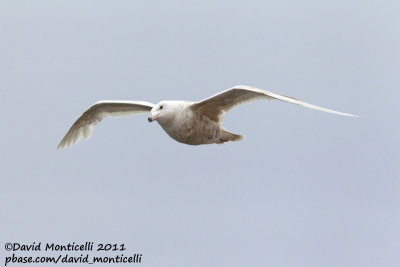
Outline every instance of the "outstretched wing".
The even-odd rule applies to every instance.
[[[339,115],[350,116],[356,116],[353,115],[336,111],[317,106],[300,101],[298,99],[263,90],[250,86],[239,85],[231,88],[199,102],[197,102],[192,105],[192,109],[197,112],[204,115],[217,122],[221,121],[221,116],[237,105],[258,99],[276,100],[276,99],[305,107],[321,111]]]
[[[92,106],[81,115],[71,127],[58,146],[57,150],[58,149],[77,143],[82,136],[86,139],[91,137],[95,125],[96,125],[106,117],[115,117],[133,115],[133,114],[149,112],[155,104],[143,101],[99,101]]]

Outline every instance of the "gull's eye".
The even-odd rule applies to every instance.
[[[161,105],[160,108],[161,111],[163,109],[163,105]]]

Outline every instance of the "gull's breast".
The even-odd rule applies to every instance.
[[[172,124],[168,127],[162,127],[168,134],[172,138],[179,142],[184,143],[190,145],[195,145],[208,144],[215,143],[220,138],[221,132],[220,125],[216,122],[203,115],[197,114],[192,112],[188,112],[183,116],[177,117]]]

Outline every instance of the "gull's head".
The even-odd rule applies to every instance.
[[[172,120],[175,114],[175,109],[173,104],[168,102],[169,101],[161,101],[151,109],[149,118],[148,119],[149,122],[156,121],[157,121],[161,124],[163,124],[167,123]]]

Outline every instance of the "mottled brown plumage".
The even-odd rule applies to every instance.
[[[241,85],[234,87],[198,102],[180,101],[162,101],[155,105],[151,103],[142,101],[101,101],[95,104],[82,114],[72,126],[60,143],[58,148],[62,148],[76,143],[81,137],[90,138],[93,127],[105,117],[110,116],[121,116],[132,115],[138,113],[150,112],[149,122],[156,120],[168,134],[172,138],[179,142],[191,145],[195,145],[216,143],[218,144],[230,141],[237,141],[242,140],[243,136],[231,133],[225,130],[222,125],[222,115],[234,107],[240,104],[258,99],[279,100],[317,110],[339,115],[354,116],[354,115],[344,113],[320,107],[306,103],[294,98],[259,89],[254,87]]]

